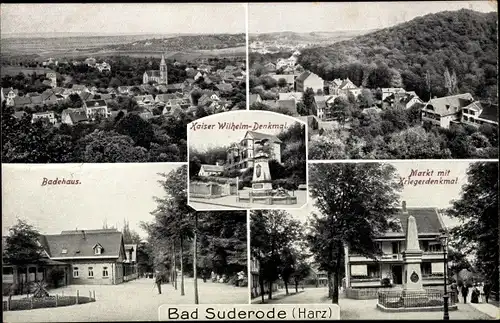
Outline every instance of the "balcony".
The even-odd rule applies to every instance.
[[[424,251],[422,255],[422,260],[442,260],[444,256],[443,253],[443,251]]]
[[[376,259],[381,262],[392,262],[396,261],[398,262],[403,260],[402,255],[400,254],[384,254]],[[364,256],[358,255],[352,255],[350,256],[349,257],[349,261],[352,262],[372,262],[376,260]]]

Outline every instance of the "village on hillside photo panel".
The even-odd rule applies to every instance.
[[[301,210],[250,210],[250,279],[252,304],[338,304],[341,310],[340,319],[378,320],[409,319],[440,320],[444,318],[480,320],[498,318],[499,251],[498,236],[498,162],[446,161],[397,161],[384,163],[309,163],[309,183],[310,203]]]
[[[489,1],[392,1],[388,2],[290,3],[249,3],[248,12],[249,52],[249,109],[273,111],[306,119],[309,126],[309,160],[352,159],[498,159],[498,18],[497,3]]]
[[[185,162],[187,154],[185,128],[187,123],[207,115],[227,111],[246,109],[246,4],[240,3],[225,4],[151,3],[97,3],[81,4],[60,3],[56,4],[1,4],[1,49],[2,155],[3,163],[72,163],[153,162]]]
[[[247,254],[247,211],[226,211],[196,212],[187,205],[187,164],[150,163],[134,164],[69,164],[31,165],[7,164],[2,166],[2,260],[3,322],[94,322],[117,321],[158,321],[158,307],[165,304],[248,304],[249,298]]]
[[[188,197],[188,204],[196,210],[233,210],[275,208],[279,209],[303,207],[307,202],[306,149],[307,125],[298,119],[269,111],[251,111],[247,110],[214,115],[199,119],[188,125],[189,192]]]

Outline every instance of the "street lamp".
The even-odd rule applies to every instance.
[[[443,249],[444,279],[444,293],[443,297],[444,303],[444,311],[443,320],[449,320],[449,313],[448,304],[449,296],[447,290],[447,258],[448,240],[448,236],[446,232],[442,232],[442,233],[438,238],[441,243]]]

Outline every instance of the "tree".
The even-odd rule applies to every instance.
[[[287,87],[288,83],[287,83],[286,79],[282,78],[280,78],[277,83],[278,86],[283,88],[286,87]]]
[[[142,240],[138,233],[133,230],[132,231],[129,227],[129,222],[125,220],[124,221],[124,225],[122,231],[123,236],[124,244],[139,244]]]
[[[306,262],[302,260],[298,260],[294,271],[292,275],[292,278],[294,282],[296,293],[298,293],[298,287],[299,283],[309,276],[311,269],[310,265]]]
[[[301,228],[301,224],[296,220],[292,219],[287,212],[279,210],[267,210],[265,211],[253,211],[251,215],[251,237],[252,241],[251,248],[251,253],[260,263],[259,283],[263,302],[264,300],[264,283],[267,283],[269,288],[268,299],[272,299],[272,288],[273,284],[283,272],[283,268],[289,266],[283,266],[283,258],[291,247],[291,243],[299,239]]]
[[[483,273],[486,278],[492,285],[494,290],[498,291],[499,261],[499,245],[491,242],[498,241],[499,230],[498,225],[498,167],[497,163],[489,162],[477,162],[470,165],[467,171],[467,183],[462,188],[461,197],[453,201],[451,206],[446,212],[450,217],[460,220],[460,225],[453,228],[450,232],[460,250],[465,254],[474,253],[476,257],[476,267]],[[496,296],[498,301],[499,296],[497,292]]]
[[[305,107],[306,112],[307,110],[308,115],[315,115],[317,114],[312,112],[315,110],[315,105],[314,96],[315,94],[313,89],[311,88],[307,88],[303,95],[303,100],[302,100]]]
[[[5,262],[19,267],[18,275],[24,272],[27,276],[27,266],[31,264],[36,264],[41,258],[44,250],[39,241],[40,233],[34,227],[23,220],[18,219],[17,223],[9,229],[9,235],[6,237],[4,250],[3,254],[3,258]],[[23,286],[20,286],[20,290],[23,291]],[[21,281],[19,278],[17,281]]]
[[[314,214],[310,224],[311,232],[308,236],[310,247],[321,270],[326,270],[329,276],[334,275],[333,285],[332,302],[338,304],[338,291],[344,253],[344,246],[348,246],[352,252],[373,258],[379,253],[374,242],[375,238],[391,227],[390,216],[396,212],[396,204],[399,198],[398,193],[402,188],[399,182],[393,166],[386,164],[352,164],[320,164],[310,165],[309,174],[309,191],[314,200],[314,204],[320,213]]]

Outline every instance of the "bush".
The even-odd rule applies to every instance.
[[[38,298],[33,298],[33,309],[43,308],[56,307],[56,300],[55,296],[48,296],[50,297]],[[27,310],[31,309],[31,300],[28,298],[21,299],[12,299],[10,305],[10,311],[23,310]],[[76,296],[62,296],[58,298],[57,307],[65,306],[76,305]],[[80,296],[78,300],[78,304],[83,304],[95,301],[88,297]],[[6,307],[6,301],[4,301],[3,306],[4,310]]]
[[[390,279],[386,277],[387,278],[383,278],[381,281],[381,285],[384,287],[391,287],[392,285]]]

